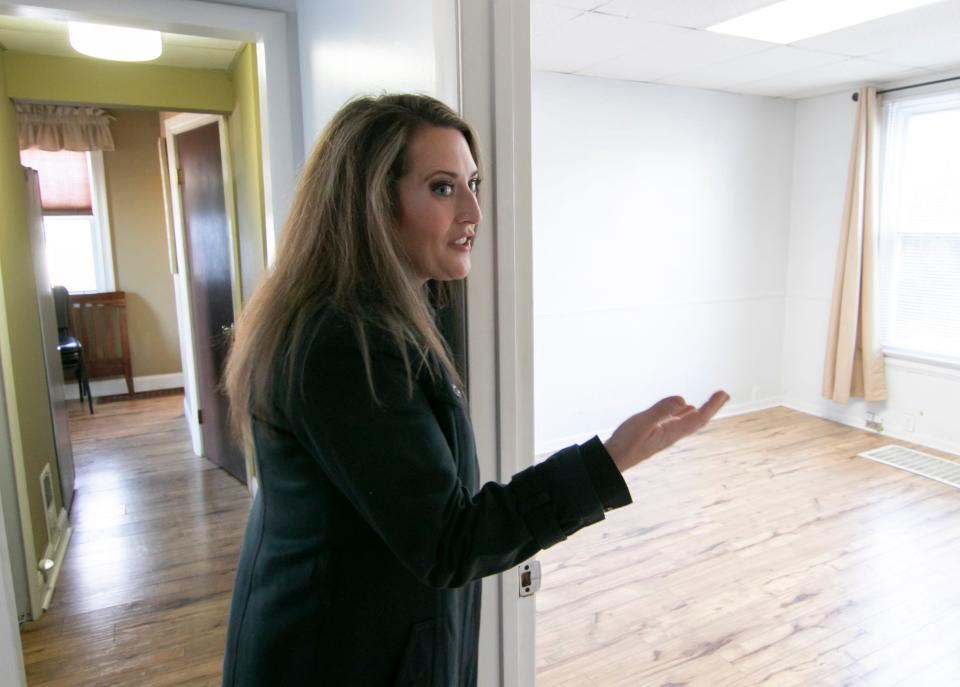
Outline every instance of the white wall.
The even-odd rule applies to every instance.
[[[603,439],[621,420],[666,395],[679,393],[698,403],[719,387],[732,395],[727,413],[775,404],[781,394],[781,360],[795,109],[791,101],[683,88],[536,72],[533,81],[533,176],[536,451],[541,454],[599,433]]]
[[[960,406],[960,370],[887,358],[888,401],[871,403],[856,400],[845,406],[823,399],[820,394],[825,343],[827,334],[849,156],[856,110],[848,92],[799,101],[796,110],[796,129],[786,309],[783,376],[784,405],[863,428],[867,410],[881,414],[888,435],[960,454],[960,424],[957,420],[957,410]]]
[[[297,0],[297,7],[304,141],[305,150],[309,153],[319,133],[341,105],[353,96],[388,91],[429,93],[456,107],[458,65],[456,7],[455,0],[419,0],[400,3],[389,0],[367,0],[363,2],[317,2],[313,0]]]

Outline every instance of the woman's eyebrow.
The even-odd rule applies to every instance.
[[[446,175],[455,178],[459,177],[458,173],[452,171],[446,170],[436,170],[429,173],[424,177],[424,180],[427,180],[436,175]],[[470,177],[475,177],[479,175],[479,170],[474,170],[470,175]]]

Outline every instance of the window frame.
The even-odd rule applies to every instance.
[[[105,170],[102,150],[87,152],[90,174],[92,210],[95,225],[94,230],[95,256],[97,263],[97,280],[102,292],[112,292],[116,290],[116,279],[113,255],[112,236],[112,231],[110,223]]]
[[[95,274],[97,288],[92,291],[73,291],[77,293],[100,293],[116,291],[116,277],[113,257],[112,234],[109,216],[109,209],[103,151],[95,150],[86,153],[91,191],[91,212],[90,216]],[[75,216],[59,213],[43,213],[44,223],[47,217]],[[44,234],[46,242],[46,230]]]
[[[888,191],[888,184],[896,183],[902,178],[898,163],[903,160],[899,154],[906,145],[904,140],[910,118],[915,115],[947,110],[960,110],[960,90],[953,85],[924,90],[920,93],[897,93],[883,96],[880,156],[881,180],[879,191],[879,202],[877,255],[879,266],[879,333],[882,353],[889,358],[925,364],[941,368],[960,369],[960,355],[955,357],[932,351],[901,347],[889,342],[888,333],[891,327],[892,311],[899,272],[898,233],[921,234],[926,232],[898,232],[898,209],[890,206],[894,195]]]

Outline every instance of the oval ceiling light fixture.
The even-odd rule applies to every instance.
[[[122,61],[148,61],[157,59],[162,54],[162,40],[160,32],[151,30],[70,21],[67,26],[70,45],[77,51],[85,55],[102,59]]]

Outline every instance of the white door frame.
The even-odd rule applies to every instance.
[[[530,0],[492,0],[460,2],[461,111],[479,134],[486,187],[494,192],[480,198],[484,217],[474,255],[474,265],[467,283],[470,399],[483,478],[505,482],[534,462],[533,394],[532,220],[530,154]],[[520,598],[517,569],[484,581],[484,604],[481,621],[480,684],[508,687],[533,687],[535,679],[535,597]]]
[[[193,325],[193,307],[191,286],[190,255],[187,244],[178,169],[180,165],[174,136],[214,123],[218,125],[224,193],[230,255],[230,275],[234,321],[239,316],[241,305],[241,289],[239,255],[239,242],[229,137],[225,116],[211,114],[180,113],[163,121],[163,134],[166,142],[167,180],[176,257],[178,267],[174,275],[175,295],[185,393],[184,403],[185,413],[195,454],[203,456],[203,445],[198,413],[201,408],[196,363],[196,341]],[[246,451],[245,464],[248,488],[252,485],[252,457]]]

